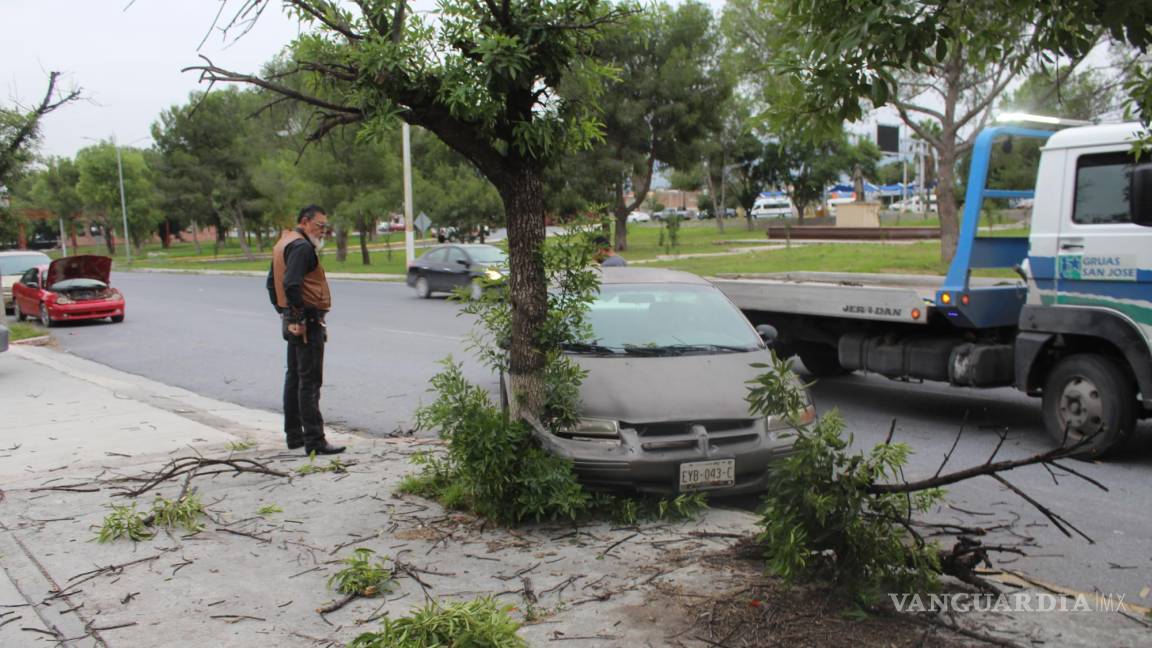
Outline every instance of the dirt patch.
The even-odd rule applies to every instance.
[[[723,646],[729,648],[826,648],[830,647],[879,648],[914,646],[925,648],[956,648],[971,645],[968,641],[939,626],[929,626],[911,617],[882,612],[864,615],[825,585],[802,585],[787,587],[778,580],[763,573],[763,561],[757,548],[749,540],[699,558],[712,569],[721,568],[742,584],[716,595],[698,596],[679,587],[658,586],[648,603],[648,614],[661,609],[660,618],[679,631],[666,637],[670,646]]]

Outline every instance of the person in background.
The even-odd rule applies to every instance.
[[[288,449],[304,448],[306,454],[340,454],[346,448],[329,444],[325,438],[323,418],[319,408],[320,392],[323,381],[324,348],[327,338],[325,317],[331,306],[331,295],[325,273],[316,253],[323,247],[325,234],[330,229],[325,211],[317,205],[308,205],[299,212],[297,228],[284,233],[273,249],[271,266],[266,284],[270,299],[282,319],[282,336],[287,342],[287,368],[283,393],[284,427]]]
[[[597,262],[603,267],[612,267],[627,266],[626,260],[615,252],[608,237],[601,235],[594,238],[593,242],[597,249],[594,256]]]

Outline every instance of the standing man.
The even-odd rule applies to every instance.
[[[318,205],[308,205],[299,212],[297,228],[284,233],[273,249],[271,267],[267,280],[267,288],[271,301],[282,318],[282,334],[287,343],[287,369],[283,394],[284,428],[288,449],[304,447],[306,454],[337,454],[345,451],[344,447],[329,444],[325,439],[323,418],[319,409],[320,391],[323,380],[323,361],[326,336],[325,316],[331,306],[330,289],[316,252],[323,247],[325,234],[329,229],[326,212]]]

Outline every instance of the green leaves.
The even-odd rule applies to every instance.
[[[912,495],[868,495],[867,486],[898,476],[910,452],[906,444],[881,444],[864,453],[849,450],[851,440],[843,435],[844,423],[836,411],[825,414],[814,426],[793,423],[796,439],[792,455],[772,475],[760,514],[762,530],[759,539],[764,545],[768,571],[792,582],[824,576],[862,603],[870,603],[883,591],[917,591],[934,588],[939,570],[937,548],[906,532],[911,517],[936,505],[944,494],[939,488]],[[763,375],[750,382],[749,400],[753,414],[781,416],[806,403],[786,361],[775,360]]]
[[[371,560],[376,553],[370,548],[357,548],[350,557],[344,558],[342,562],[347,566],[331,576],[328,581],[328,587],[342,594],[372,597],[392,589],[394,583],[392,571],[387,567],[387,556],[380,556],[374,564]]]
[[[135,542],[151,538],[153,533],[144,522],[144,514],[136,510],[136,503],[134,502],[130,505],[111,505],[111,511],[105,518],[101,527],[98,531],[96,540],[100,543],[111,542],[121,538],[126,538]]]
[[[394,619],[384,618],[382,631],[361,634],[349,644],[349,648],[420,648],[443,647],[476,648],[527,648],[528,644],[515,633],[520,625],[509,616],[514,607],[499,604],[494,598],[484,597],[470,601],[442,604],[434,600],[406,616]]]

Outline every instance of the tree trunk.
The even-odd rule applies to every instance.
[[[335,235],[337,258],[338,263],[343,263],[347,260],[348,246],[348,227],[343,224],[338,224]]]
[[[254,261],[255,257],[245,237],[247,230],[242,210],[239,205],[234,205],[230,211],[234,225],[237,231],[237,240],[247,261]]]
[[[509,360],[509,384],[510,414],[517,419],[524,411],[541,417],[545,400],[544,368],[545,360],[537,335],[544,327],[547,314],[547,291],[545,271],[541,250],[545,241],[545,210],[543,200],[544,190],[540,172],[532,169],[521,169],[508,176],[498,187],[505,209],[509,248],[509,297],[512,313],[512,341]]]
[[[358,225],[360,236],[360,248],[362,260],[362,265],[371,265],[370,256],[368,248],[368,242],[370,234],[370,229],[368,220],[363,212],[358,215]]]
[[[614,229],[615,249],[618,251],[627,250],[627,220],[629,212],[621,210],[619,206],[614,213]]]
[[[197,257],[201,254],[200,234],[197,221],[193,219],[192,224],[192,231],[195,248]]]
[[[109,255],[114,257],[116,253],[115,235],[112,226],[104,224],[103,229],[106,247]]]
[[[955,147],[950,140],[944,139],[945,145],[938,150],[939,158],[938,182],[936,190],[937,196],[937,206],[941,232],[941,260],[946,263],[950,263],[955,255],[959,234],[959,217],[955,197]]]

